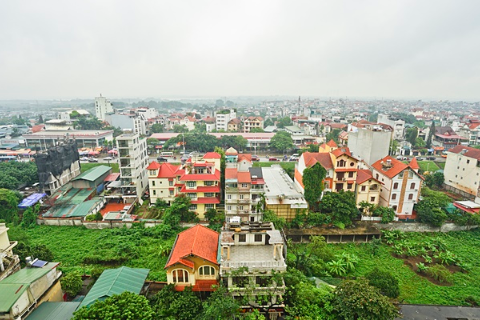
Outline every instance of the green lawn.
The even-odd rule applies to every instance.
[[[81,163],[81,171],[82,173],[94,167],[102,165],[106,165],[112,167],[112,172],[115,173],[119,173],[119,164],[117,163],[109,163],[111,164],[103,163]]]
[[[440,169],[435,161],[418,161],[420,168],[423,172],[427,171],[432,172],[434,172]]]
[[[295,167],[295,163],[297,162],[277,162],[271,161],[273,162],[255,162],[253,163],[253,167],[269,167],[275,164],[279,164],[284,170],[291,170],[293,171]]]
[[[334,248],[336,253],[346,252],[355,254],[360,258],[360,262],[352,276],[363,276],[376,267],[389,271],[396,275],[400,282],[401,294],[399,298],[400,302],[415,304],[463,305],[468,305],[468,301],[472,301],[480,302],[480,249],[480,230],[473,231],[453,232],[444,234],[440,233],[431,235],[423,234],[411,234],[411,237],[421,241],[429,237],[438,237],[442,238],[446,241],[448,249],[459,257],[462,261],[470,264],[473,267],[469,273],[464,273],[458,272],[454,274],[454,283],[450,286],[439,286],[432,283],[417,274],[404,264],[403,260],[393,257],[391,254],[392,249],[383,243],[378,254],[373,257],[369,244],[350,244],[328,245]]]
[[[24,230],[18,227],[12,227],[9,233],[11,241],[24,239],[26,236],[31,244],[44,244],[53,252],[55,261],[61,263],[60,268],[65,271],[79,270],[82,274],[87,273],[95,266],[107,268],[114,268],[124,265],[129,267],[144,268],[150,269],[149,280],[166,281],[166,274],[163,268],[169,255],[164,252],[162,255],[162,248],[172,248],[175,235],[164,241],[159,235],[157,228],[135,229],[113,229],[95,230],[82,227],[35,226],[35,228]],[[110,262],[91,262],[99,259],[103,259]]]

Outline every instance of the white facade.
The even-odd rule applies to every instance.
[[[120,178],[123,195],[125,197],[131,196],[133,197],[137,197],[141,204],[141,197],[143,193],[148,185],[148,177],[146,168],[148,167],[148,160],[146,139],[140,138],[139,134],[122,134],[116,138],[119,158],[120,174]]]
[[[380,126],[367,126],[364,128],[360,128],[352,127],[352,131],[349,131],[348,138],[348,147],[354,157],[359,158],[370,165],[382,158],[388,155],[392,132],[387,130],[383,130]]]
[[[453,189],[453,191],[467,195],[478,197],[478,192],[480,185],[480,172],[479,161],[475,158],[467,156],[463,150],[458,153],[452,152],[447,152],[447,157],[444,170],[445,185],[447,186],[447,189]]]
[[[114,112],[113,107],[111,102],[101,95],[99,96],[101,97],[96,97],[95,100],[95,114],[97,118],[101,120],[105,120],[105,115],[108,113],[112,113]]]
[[[236,118],[236,111],[233,109],[227,110],[229,109],[225,109],[220,111],[225,113],[216,112],[215,114],[216,122],[216,131],[221,130],[228,131],[228,122],[233,119]],[[225,110],[229,111],[227,114]]]
[[[393,129],[393,139],[399,140],[403,140],[405,137],[405,121],[400,119],[393,119],[389,117],[391,116],[384,114],[379,114],[378,117],[377,123],[381,123],[386,124],[392,127]]]
[[[149,108],[141,107],[137,109],[136,110],[137,114],[139,115],[143,115],[144,117],[144,119],[151,119],[156,118],[158,117],[158,113],[156,109],[154,108]]]
[[[390,178],[374,168],[372,171],[374,178],[382,182],[379,205],[382,206],[393,208],[397,216],[398,215],[412,215],[413,211],[413,206],[417,202],[420,195],[421,187],[423,181],[413,169],[407,168],[392,178]]]

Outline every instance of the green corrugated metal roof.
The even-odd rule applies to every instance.
[[[0,284],[29,284],[40,278],[52,270],[58,263],[50,262],[45,267],[41,268],[25,268],[20,270],[6,278],[1,281],[0,280]]]
[[[101,275],[80,305],[79,307],[88,306],[99,300],[103,300],[113,295],[128,291],[139,294],[149,273],[149,269],[141,269],[125,267],[120,267],[122,268],[105,270]]]
[[[108,172],[112,169],[110,166],[101,165],[92,168],[86,171],[75,178],[74,177],[73,181],[83,179],[81,180],[94,181],[100,177],[104,174]]]
[[[66,216],[68,217],[83,217],[87,215],[93,207],[95,207],[100,200],[97,198],[96,200],[92,200],[86,201],[76,206],[76,207],[71,213]]]
[[[0,284],[0,313],[8,313],[14,304],[29,286],[24,284],[16,284],[2,283],[3,281]]]
[[[73,313],[77,308],[80,302],[44,302],[27,317],[27,320],[43,320],[47,319],[52,320],[69,320],[73,318]]]

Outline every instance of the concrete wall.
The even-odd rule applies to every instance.
[[[432,227],[426,224],[416,223],[392,223],[388,224],[379,224],[375,225],[380,229],[387,230],[398,230],[406,232],[440,232],[461,231],[474,229],[479,227],[477,226],[459,226],[452,223],[447,223],[440,227]]]
[[[387,131],[374,131],[360,128],[357,132],[349,132],[348,146],[354,157],[359,157],[363,160],[370,165],[376,161],[388,155],[390,140],[392,133]]]
[[[141,223],[137,222],[105,221],[92,221],[94,222],[83,221],[80,219],[71,219],[66,218],[62,219],[37,219],[37,225],[62,226],[84,226],[89,229],[98,229],[119,228],[123,228],[125,225],[128,229],[135,223]],[[145,227],[153,227],[163,222],[160,220],[154,220],[152,221],[145,222]],[[187,224],[184,226],[188,226]]]

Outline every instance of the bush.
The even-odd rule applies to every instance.
[[[426,275],[430,276],[441,283],[451,283],[453,279],[452,275],[448,269],[445,266],[436,264],[438,265],[430,266],[426,271]]]
[[[381,293],[391,298],[397,298],[400,294],[399,282],[397,278],[387,271],[381,270],[376,267],[370,272],[365,276],[369,280],[369,284],[379,289]]]
[[[74,297],[82,290],[83,283],[81,275],[77,271],[69,273],[61,278],[61,285],[63,289],[69,296]]]

